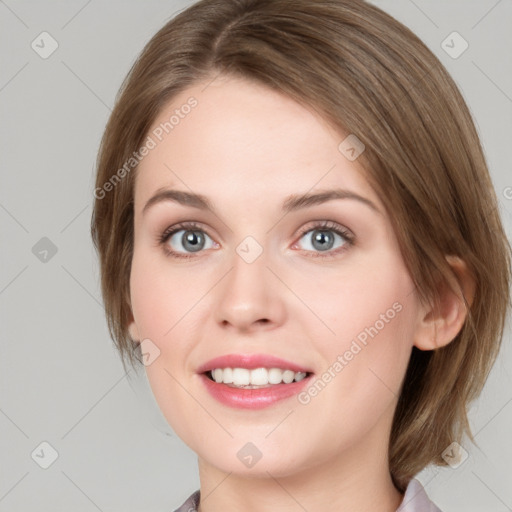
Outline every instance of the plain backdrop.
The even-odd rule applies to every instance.
[[[168,0],[131,1],[75,0],[64,2],[0,0],[1,67],[0,88],[1,186],[0,190],[1,256],[0,291],[1,330],[0,365],[0,512],[174,511],[199,485],[196,457],[166,425],[142,376],[126,375],[108,334],[100,295],[98,266],[89,233],[95,162],[99,142],[119,86],[143,46],[162,25],[191,2]],[[373,2],[412,29],[436,54],[454,77],[469,105],[481,136],[507,231],[510,237],[512,220],[512,178],[510,148],[512,129],[512,2],[508,0],[381,0]],[[465,442],[468,457],[458,468],[427,468],[418,477],[443,512],[502,512],[512,510],[512,403],[510,330],[507,326],[503,349],[482,395],[469,412],[478,447]]]

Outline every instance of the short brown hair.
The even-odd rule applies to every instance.
[[[411,31],[380,9],[360,0],[201,0],[170,20],[146,45],[122,85],[102,140],[98,158],[94,211],[91,226],[92,237],[100,258],[101,284],[109,330],[123,360],[135,365],[134,346],[127,329],[131,316],[129,281],[133,248],[133,203],[136,167],[114,183],[111,178],[142,144],[150,127],[164,105],[192,84],[223,74],[241,77],[266,85],[315,110],[343,133],[355,134],[366,146],[360,159],[374,188],[378,191],[393,224],[405,262],[421,298],[436,302],[436,285],[442,278],[454,289],[458,284],[445,256],[454,254],[465,262],[476,280],[476,291],[465,322],[457,337],[443,348],[424,352],[414,347],[395,413],[389,445],[390,472],[397,488],[403,491],[412,477],[430,463],[445,465],[440,453],[466,432],[474,442],[467,419],[467,405],[478,396],[499,351],[510,298],[510,247],[500,221],[498,204],[472,117],[456,85],[438,59]]]

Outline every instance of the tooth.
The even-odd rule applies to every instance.
[[[222,382],[226,384],[233,383],[233,369],[231,368],[224,368],[223,371],[223,375]]]
[[[250,381],[251,385],[267,385],[269,381],[268,380],[268,372],[266,368],[259,368],[251,370],[250,375]]]
[[[283,382],[287,384],[293,382],[295,376],[295,372],[291,370],[287,370],[283,372],[282,376]]]
[[[218,383],[231,384],[234,386],[265,386],[279,384],[283,382],[286,384],[303,380],[308,375],[304,372],[295,372],[292,370],[285,370],[278,368],[271,368],[269,369],[262,367],[250,370],[243,368],[218,368],[212,369],[211,374],[212,379]]]
[[[242,368],[234,368],[232,374],[233,380],[233,384],[240,386],[241,385],[249,385],[250,381],[250,372],[248,369]]]
[[[270,384],[278,384],[282,382],[282,378],[283,374],[282,370],[278,368],[270,368],[268,372],[268,380]]]

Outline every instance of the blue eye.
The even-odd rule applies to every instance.
[[[303,238],[310,233],[314,236],[309,236],[310,241],[309,244],[310,248],[306,247],[306,250],[312,250],[317,251],[324,252],[328,251],[332,249],[336,242],[336,237],[342,240],[337,240],[341,242],[341,246],[348,242],[344,238],[342,234],[334,231],[335,230],[326,230],[312,229],[307,232],[302,238]]]
[[[305,250],[315,253],[313,256],[318,257],[323,257],[325,252],[327,257],[337,254],[353,244],[354,236],[348,230],[333,222],[328,221],[321,224],[314,225],[302,231],[300,239],[305,239],[309,241]],[[338,246],[334,247],[337,242]]]
[[[158,238],[159,244],[163,245],[165,254],[171,257],[180,258],[191,258],[204,250],[219,247],[199,225],[193,222],[183,222],[167,229]],[[332,257],[344,251],[354,243],[354,235],[349,231],[338,224],[330,221],[323,221],[309,226],[300,233],[300,240],[309,238],[308,246],[305,250],[314,257]],[[297,246],[296,242],[293,247]]]
[[[194,223],[182,223],[165,231],[160,238],[160,243],[165,244],[166,248],[166,253],[171,256],[182,257],[193,257],[193,253],[203,251],[201,250],[211,248],[216,245],[207,234]],[[211,243],[208,247],[205,239],[209,239]],[[184,252],[178,249],[180,245],[186,250]],[[172,249],[167,248],[170,244]]]

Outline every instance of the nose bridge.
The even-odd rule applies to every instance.
[[[255,238],[248,236],[236,247],[230,262],[230,270],[224,281],[222,289],[216,305],[217,322],[226,323],[246,329],[253,325],[270,322],[274,323],[282,321],[284,310],[280,295],[279,286],[271,282],[275,277],[266,266],[270,264],[268,252]]]

